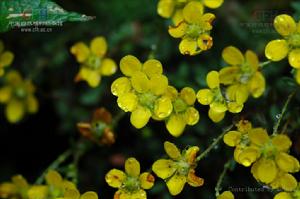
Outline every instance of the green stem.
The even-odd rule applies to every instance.
[[[117,126],[119,122],[126,114],[126,112],[122,111],[120,111],[117,115],[113,117],[112,125],[111,126],[113,130],[116,126]]]
[[[222,172],[221,175],[220,175],[215,188],[216,193],[216,197],[220,195],[220,192],[222,188],[221,187],[222,183],[226,173],[230,167],[232,160],[231,158],[230,160],[228,160],[225,164]]]
[[[279,127],[285,113],[290,102],[294,95],[295,95],[296,91],[295,91],[291,93],[288,97],[286,101],[280,114],[279,115],[278,121],[276,123],[273,129],[273,135],[276,135],[278,132]]]
[[[259,67],[262,68],[267,65],[271,63],[273,63],[269,60],[264,62],[259,63]]]
[[[215,139],[214,140],[212,144],[202,153],[196,158],[196,161],[199,161],[205,157],[206,157],[206,156],[219,142],[223,137],[233,126],[234,125],[230,125],[230,126],[224,129],[222,133],[223,134],[221,134]]]
[[[45,176],[49,170],[54,170],[58,168],[63,162],[72,155],[72,151],[71,149],[67,149],[67,150],[58,156],[57,159],[52,162],[48,167],[37,179],[35,183],[36,184],[42,184],[43,181]]]

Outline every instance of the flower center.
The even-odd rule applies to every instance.
[[[177,162],[176,163],[177,168],[177,172],[181,175],[187,176],[190,169],[190,165],[183,159],[182,159]]]
[[[154,108],[155,101],[156,101],[158,97],[152,93],[150,92],[145,92],[147,93],[143,93],[138,95],[139,101],[139,102],[142,106],[146,107],[151,110],[155,109]]]
[[[136,177],[131,176],[127,176],[127,177],[123,185],[125,190],[129,192],[134,192],[140,189],[140,182],[138,178]]]
[[[289,45],[293,48],[300,48],[300,34],[292,34],[288,39],[288,41]]]
[[[262,153],[263,156],[269,158],[275,157],[276,153],[277,153],[277,149],[276,148],[271,142],[270,140],[269,142],[263,145],[261,149]]]
[[[15,87],[14,93],[17,98],[24,99],[25,98],[27,94],[25,88],[21,87],[17,87],[16,89]]]
[[[197,24],[189,24],[186,31],[186,35],[191,38],[196,39],[198,39],[199,35],[202,35],[200,34],[204,33],[204,31],[201,26],[200,26]]]
[[[180,98],[177,98],[173,104],[174,109],[176,113],[184,112],[187,108],[188,107],[186,103]]]
[[[100,68],[102,60],[101,59],[101,58],[94,55],[91,55],[87,60],[85,64],[86,64],[87,67],[93,70],[96,70]]]
[[[244,84],[249,82],[250,78],[252,77],[254,72],[248,63],[245,63],[241,65],[241,72],[240,76],[241,75],[239,79],[241,83],[245,83]]]
[[[101,121],[95,121],[97,122],[93,122],[92,125],[92,131],[96,136],[98,138],[102,136],[106,127],[107,127],[107,125]]]

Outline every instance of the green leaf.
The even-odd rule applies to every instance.
[[[39,26],[60,26],[63,22],[72,21],[70,22],[81,21],[88,21],[94,18],[89,16],[88,16],[74,12],[69,12],[65,10],[55,3],[49,0],[0,0],[0,32],[4,32],[16,27],[22,27],[37,26],[40,24]]]

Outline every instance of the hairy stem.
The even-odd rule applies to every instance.
[[[215,189],[216,193],[216,198],[219,194],[220,196],[220,192],[222,188],[221,187],[222,183],[226,173],[228,170],[232,161],[232,159],[228,160],[225,164],[222,172],[218,179]]]

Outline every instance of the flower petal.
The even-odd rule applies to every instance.
[[[157,13],[161,16],[165,18],[170,18],[172,15],[174,11],[175,6],[175,2],[172,0],[160,0],[157,6]]]
[[[176,25],[178,26],[170,26],[168,30],[169,34],[173,37],[176,38],[180,38],[184,36],[188,27],[188,24],[183,21],[178,24]]]
[[[175,164],[172,160],[166,159],[161,159],[156,161],[155,161],[153,165],[152,164],[152,169],[155,174],[159,177],[163,179],[169,178],[169,177],[173,175],[177,168],[176,168],[174,164]]]
[[[194,169],[190,169],[190,170],[187,177],[187,181],[189,185],[195,187],[199,187],[203,185],[204,183],[204,179],[199,177],[195,175],[195,171]]]
[[[225,112],[217,112],[215,111],[211,108],[210,107],[208,114],[209,118],[214,122],[216,123],[222,121],[225,116]]]
[[[144,63],[142,69],[143,67],[143,72],[150,78],[156,75],[161,75],[163,71],[163,68],[161,62],[155,59],[151,59],[149,60],[148,60]]]
[[[128,92],[130,93],[126,93],[120,96],[119,97],[117,101],[119,107],[125,111],[125,112],[129,112],[133,111],[136,107],[138,103],[138,99],[136,95],[134,93]]]
[[[228,132],[224,135],[223,140],[225,144],[231,147],[235,147],[236,146],[240,143],[242,134],[240,133],[242,132],[236,131],[230,131]]]
[[[135,158],[131,157],[132,158],[128,158],[125,163],[125,169],[126,173],[130,176],[136,177],[140,175],[140,164]]]
[[[93,53],[97,56],[99,57],[103,57],[106,54],[107,50],[107,43],[104,37],[98,37],[94,38],[91,42],[90,46],[92,53]]]
[[[287,57],[289,51],[289,47],[286,41],[287,40],[281,40],[277,39],[279,40],[274,40],[268,43],[265,49],[265,56],[269,59],[273,61],[279,61]]]
[[[148,172],[145,172],[141,174],[139,178],[141,183],[141,187],[144,189],[151,189],[153,187],[155,180],[154,176]]]
[[[212,71],[208,73],[206,77],[206,81],[209,88],[214,89],[214,88],[218,88],[220,83],[219,77],[219,73],[216,71]]]
[[[298,184],[296,179],[295,178],[295,177],[290,174],[287,173],[285,174],[284,175],[280,177],[280,182],[281,188],[285,191],[294,191],[296,189],[297,185]]]
[[[204,11],[204,8],[201,2],[191,1],[184,7],[183,12],[183,16],[185,20],[189,23],[196,23],[200,21]]]
[[[219,71],[219,75],[220,83],[224,84],[225,85],[233,84],[233,83],[237,81],[238,74],[240,71],[240,67],[232,66],[231,67],[227,67],[223,68]]]
[[[257,176],[260,181],[264,183],[269,183],[273,181],[276,177],[278,171],[274,161],[270,159],[261,159],[258,164],[257,171]]]
[[[286,153],[282,152],[278,154],[277,154],[275,159],[278,166],[282,171],[292,173],[299,171],[300,165],[299,166],[299,161],[294,157]]]
[[[248,133],[249,138],[252,144],[259,145],[257,146],[262,146],[269,141],[269,136],[266,130],[262,128],[255,128],[251,129]]]
[[[294,49],[296,50],[292,50],[289,54],[288,57],[290,65],[295,68],[299,69],[300,67],[300,49]]]
[[[167,182],[168,183],[166,183],[169,190],[170,194],[174,196],[179,194],[183,189],[187,179],[186,178],[185,176],[177,174],[176,174],[170,178]]]
[[[106,174],[105,179],[109,186],[116,188],[120,188],[122,184],[126,178],[126,174],[122,171],[117,169],[113,169],[111,170]]]
[[[295,20],[290,16],[286,14],[281,14],[283,15],[278,15],[274,20],[274,26],[276,30],[280,35],[284,36],[288,36],[296,32],[296,30],[297,26]]]
[[[184,155],[185,155],[186,162],[191,165],[195,165],[196,160],[197,156],[197,154],[199,151],[200,150],[198,146],[192,146],[190,147],[186,150]]]
[[[274,198],[275,199],[293,199],[293,198],[290,193],[285,192],[281,192],[277,194],[276,194]]]
[[[106,59],[103,59],[100,69],[101,69],[101,74],[107,76],[109,76],[115,73],[117,69],[117,65],[116,64],[113,60],[109,58],[104,58]]]
[[[13,62],[14,56],[14,54],[13,53],[9,51],[6,51],[0,55],[0,68],[9,66]]]
[[[150,80],[149,84],[150,90],[151,90],[153,94],[157,95],[161,95],[165,93],[167,89],[168,85],[168,78],[166,76],[162,75],[153,75]]]
[[[38,111],[39,105],[37,98],[32,95],[29,95],[26,100],[28,101],[26,101],[27,105],[27,111],[30,113],[36,113]]]
[[[185,112],[184,114],[185,116],[185,120],[187,125],[192,125],[190,126],[197,124],[200,118],[200,116],[198,110],[197,110],[193,107],[188,107]]]
[[[174,136],[175,137],[179,137],[183,132],[185,128],[186,124],[185,120],[183,116],[179,114],[172,114],[169,119],[168,119],[166,123],[166,127],[170,134]]]
[[[222,56],[226,63],[233,65],[241,65],[243,64],[245,60],[243,55],[240,50],[233,46],[229,46],[225,48],[222,53]]]
[[[230,191],[224,191],[223,193],[218,196],[217,195],[217,199],[234,199],[234,196],[232,192]]]
[[[159,118],[159,119],[163,119],[167,117],[172,113],[173,107],[172,103],[169,97],[165,96],[164,96],[155,101],[154,110],[155,116]]]
[[[133,73],[131,78],[131,82],[132,86],[137,92],[142,93],[143,93],[149,90],[150,82],[148,78],[145,73],[144,73],[140,71],[137,71]]]
[[[96,193],[92,191],[87,191],[89,192],[86,192],[82,195],[81,195],[80,199],[98,199],[98,197],[97,193]]]
[[[246,61],[250,66],[252,70],[253,71],[257,71],[259,66],[259,60],[256,53],[250,50],[247,50],[245,56],[246,57]]]
[[[70,52],[71,50],[71,52],[76,58],[79,63],[83,63],[88,57],[90,53],[90,51],[87,45],[82,42],[79,42],[75,44],[71,47]]]
[[[196,99],[196,95],[194,89],[193,89],[189,87],[185,87],[180,91],[180,95],[179,93],[181,99],[183,99],[186,104],[189,105],[193,105],[195,103]]]
[[[253,76],[248,83],[248,87],[249,91],[254,98],[258,98],[258,97],[262,96],[265,90],[266,82],[265,84],[265,79],[262,73],[258,71],[253,75]]]
[[[7,86],[0,88],[0,103],[6,103],[10,100],[12,93],[12,88],[10,86]]]
[[[217,8],[221,6],[223,4],[224,0],[203,0],[203,2],[205,6],[210,8],[213,9]]]
[[[129,79],[126,77],[121,77],[117,79],[112,83],[111,87],[111,91],[113,95],[118,96],[122,95],[129,92],[130,91],[132,87],[131,88],[131,83]]]
[[[180,42],[179,47],[180,53],[184,55],[194,55],[196,54],[197,46],[197,41],[187,38],[185,38]]]
[[[176,145],[170,142],[166,141],[165,143],[164,141],[164,148],[166,152],[169,157],[176,160],[180,158],[181,156],[181,154],[179,150],[176,146]]]
[[[120,62],[120,69],[123,74],[127,76],[132,76],[136,71],[140,71],[142,67],[142,65],[140,61],[135,57],[131,55],[126,55],[128,56],[123,57]]]
[[[151,113],[149,109],[147,108],[141,107],[143,106],[139,106],[131,113],[130,120],[131,124],[136,128],[139,129],[143,128],[148,122],[151,116]]]
[[[214,97],[214,96],[211,90],[209,89],[202,89],[198,91],[197,94],[197,99],[200,104],[205,105],[209,105],[212,101]]]
[[[24,116],[25,112],[25,108],[22,102],[14,99],[9,101],[6,107],[5,112],[7,118],[10,123],[16,123],[20,121]]]
[[[289,150],[289,149],[292,145],[292,143],[290,139],[287,135],[279,134],[273,137],[272,138],[272,144],[276,147],[278,151],[285,152]]]

